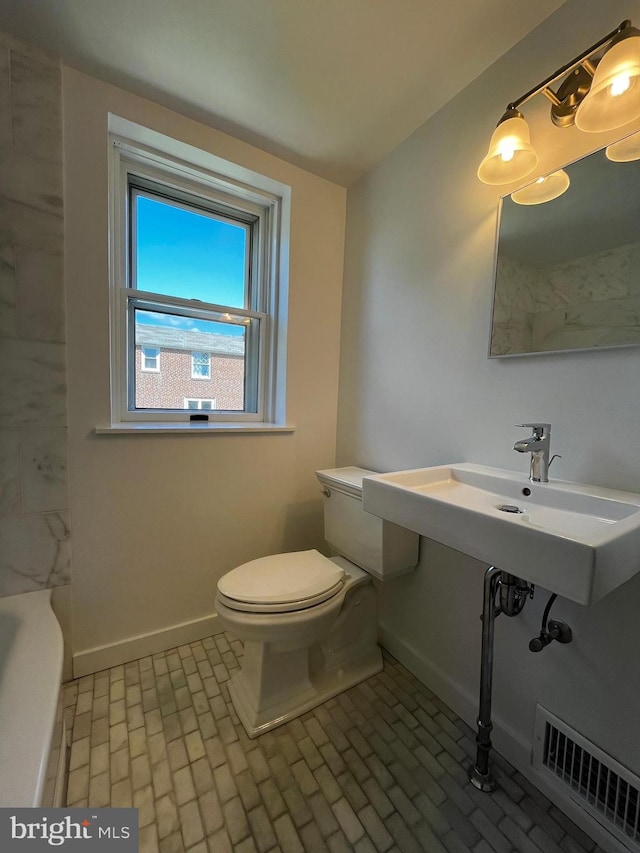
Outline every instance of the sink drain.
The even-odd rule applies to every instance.
[[[518,513],[522,514],[524,511],[519,508],[518,506],[514,505],[502,504],[504,505],[498,505],[497,508],[499,510],[508,513],[518,514]]]

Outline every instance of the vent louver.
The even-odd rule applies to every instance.
[[[630,849],[640,851],[640,780],[612,758],[543,708],[537,705],[534,753],[534,765],[544,768],[553,775],[555,784],[562,783],[571,799],[578,803]]]

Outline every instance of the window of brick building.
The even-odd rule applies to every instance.
[[[141,363],[140,370],[147,372],[159,372],[160,368],[160,349],[153,347],[141,347]]]
[[[191,376],[195,379],[211,379],[211,363],[210,354],[205,352],[192,352],[191,357]]]
[[[112,421],[189,421],[195,407],[214,421],[258,421],[270,426],[284,422],[286,271],[283,264],[288,208],[287,187],[281,196],[222,174],[192,165],[112,136],[112,172],[113,194],[112,225],[114,252],[111,310],[112,328]],[[212,166],[223,162],[211,156]],[[231,173],[238,168],[226,163]]]
[[[216,399],[206,399],[190,398],[192,399],[185,398],[184,407],[190,410],[203,410],[210,411],[216,408]]]

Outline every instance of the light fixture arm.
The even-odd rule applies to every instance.
[[[592,56],[607,45],[624,30],[631,26],[631,20],[625,20],[614,30],[605,36],[567,64],[558,69],[550,76],[523,95],[508,105],[507,109],[517,109],[538,94],[542,93],[557,107],[561,102],[555,93],[549,87],[556,82],[579,67],[584,68],[592,78],[595,67],[589,60]]]

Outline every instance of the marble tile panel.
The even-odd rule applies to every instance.
[[[568,271],[576,283],[577,299],[579,303],[596,301],[600,302],[626,297],[629,292],[629,281],[631,269],[631,246],[621,246],[606,252],[579,260],[570,265]]]
[[[53,430],[31,431],[22,434],[22,465],[24,513],[33,513],[67,509],[69,505],[67,482],[67,429],[62,428]]]
[[[10,91],[10,72],[9,49],[0,47],[0,146],[8,148],[11,146],[11,114]]]
[[[13,246],[7,244],[0,246],[0,337],[17,337],[17,284],[15,272],[14,251]]]
[[[62,162],[61,81],[60,68],[17,51],[11,51],[11,107],[13,147],[30,155],[59,163]]]
[[[0,196],[22,205],[50,214],[61,217],[63,208],[62,185],[62,171],[59,164],[48,161],[14,150],[0,149]]]
[[[640,296],[640,243],[634,243],[628,247],[630,263],[628,282],[628,297]]]
[[[539,312],[534,315],[531,339],[531,349],[534,351],[542,351],[557,348],[562,345],[562,337],[565,328],[566,308],[564,305],[551,310]]]
[[[22,512],[21,473],[20,444],[19,433],[12,431],[0,431],[0,516],[15,515]]]
[[[590,329],[609,330],[614,333],[622,331],[629,335],[630,340],[637,340],[637,333],[640,328],[640,296],[622,299],[614,299],[604,302],[585,304],[567,312],[566,322],[568,327],[586,330]]]
[[[496,301],[513,308],[517,308],[524,311],[530,311],[534,310],[536,295],[536,289],[538,281],[538,271],[532,267],[507,256],[502,255],[498,258],[496,274]]]
[[[522,314],[518,319],[514,317],[508,321],[500,323],[493,322],[492,328],[491,355],[503,355],[531,351],[531,334],[533,314]]]
[[[631,332],[626,329],[609,329],[604,332],[600,340],[600,346],[625,346],[631,344],[636,346],[640,344],[640,326],[634,328]]]
[[[60,252],[63,246],[63,218],[59,213],[53,214],[48,212],[44,212],[26,204],[16,202],[0,197],[0,243],[15,243],[25,246],[29,246],[51,252]]]
[[[615,288],[609,289],[604,282],[600,283],[590,270],[581,267],[575,263],[568,265],[557,267],[549,271],[546,280],[539,289],[536,310],[550,310],[560,305],[575,306],[585,302],[609,298],[606,295],[608,289],[612,298],[616,298],[626,295],[626,284],[617,281]]]
[[[62,427],[67,426],[65,360],[65,348],[63,344],[14,340],[9,338],[0,338],[0,363],[4,367],[0,373],[0,428],[36,425],[45,425],[49,427]]]
[[[511,306],[506,302],[497,300],[494,311],[493,352],[546,351],[621,345],[640,342],[640,243],[633,243],[567,263],[540,270],[535,302],[536,312],[530,316],[533,320],[530,345],[518,338],[522,329]]]
[[[54,57],[37,47],[29,43],[22,41],[3,31],[0,31],[0,48],[16,51],[22,55],[33,59],[37,61],[43,62],[55,67],[59,65],[59,61]]]
[[[605,342],[607,333],[606,329],[596,329],[592,328],[588,329],[566,326],[545,338],[541,343],[539,352],[549,352],[567,349],[583,349],[610,345]]]
[[[578,303],[577,284],[576,280],[567,270],[566,264],[540,271],[535,294],[535,309],[537,313],[550,311],[562,307]]]
[[[63,265],[63,255],[28,248],[16,247],[15,254],[15,284],[17,292],[18,335],[23,339],[65,342],[65,319]]]
[[[49,513],[0,519],[0,596],[70,584],[70,534],[68,513]]]

